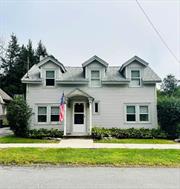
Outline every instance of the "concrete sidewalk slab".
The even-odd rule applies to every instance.
[[[44,144],[40,143],[39,144],[35,143],[18,143],[0,144],[0,148],[9,148],[22,147],[41,148],[88,148],[86,149],[91,148],[97,149],[104,148],[112,148],[137,149],[180,149],[180,144],[125,144],[101,143],[94,143],[92,139],[62,139],[60,143],[48,143]]]

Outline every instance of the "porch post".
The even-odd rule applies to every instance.
[[[65,101],[64,108],[64,136],[66,136],[66,103]]]
[[[90,126],[89,127],[90,134],[91,136],[92,126],[92,100],[93,99],[89,98],[89,114],[90,112],[89,117],[89,122]]]

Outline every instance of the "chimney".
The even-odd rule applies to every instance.
[[[41,55],[40,54],[40,59],[39,57],[40,61],[41,61],[45,58]]]

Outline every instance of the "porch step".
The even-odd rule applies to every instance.
[[[89,136],[82,136],[78,135],[80,136],[75,135],[77,136],[73,135],[67,135],[62,137],[65,139],[91,139],[93,137]]]

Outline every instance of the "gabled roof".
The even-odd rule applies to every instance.
[[[95,55],[89,59],[82,64],[82,67],[85,67],[90,64],[94,61],[96,60],[97,61],[103,65],[103,66],[108,67],[108,63],[97,56]]]
[[[127,61],[123,64],[122,65],[120,69],[121,72],[123,69],[134,61],[136,61],[140,63],[146,67],[147,65],[148,67],[148,63],[142,59],[137,56],[135,56],[133,57]]]
[[[1,89],[0,90],[0,96],[2,100],[4,100],[9,101],[13,99],[6,93]]]
[[[61,68],[63,72],[66,72],[66,70],[63,64],[57,60],[54,56],[51,55],[46,57],[38,63],[37,66],[40,67],[49,61],[51,61],[57,65]]]
[[[94,98],[87,93],[83,91],[78,88],[76,88],[76,89],[72,91],[66,95],[65,96],[66,98],[70,98],[76,96],[81,96],[93,99]]]
[[[144,77],[142,79],[144,83],[148,83],[161,82],[161,78],[148,66],[144,69]]]

